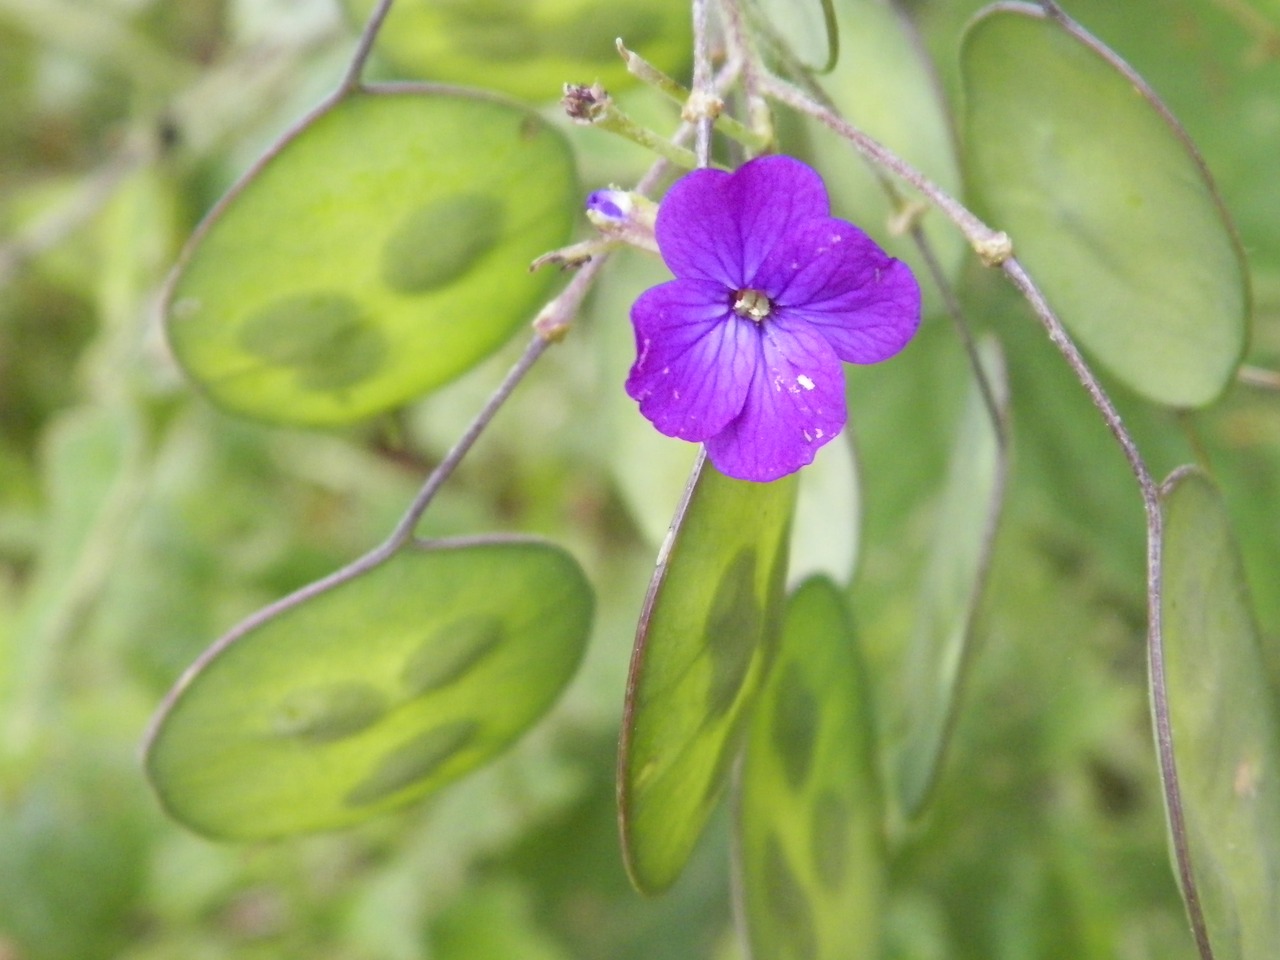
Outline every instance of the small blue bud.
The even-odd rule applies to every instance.
[[[626,222],[631,206],[631,198],[626,191],[611,189],[603,189],[592,192],[588,197],[586,203],[586,208],[589,214],[594,214],[606,220],[620,222]],[[592,217],[593,223],[596,217]]]

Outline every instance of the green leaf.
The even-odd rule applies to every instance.
[[[1245,348],[1248,301],[1246,268],[1227,216],[1198,154],[1156,95],[1124,62],[1074,24],[1049,18],[1038,6],[1001,3],[980,16],[965,33],[961,60],[966,95],[965,152],[971,184],[996,227],[1012,235],[1017,256],[1034,276],[1072,334],[1122,381],[1151,400],[1176,406],[1199,406],[1214,400],[1232,378]]]
[[[688,61],[692,27],[687,0],[630,0],[625,4],[603,4],[595,0],[422,0],[394,5],[381,30],[376,49],[410,76],[493,89],[536,102],[559,98],[564,83],[599,81],[612,90],[635,83],[615,51],[617,37],[671,74],[680,72]],[[343,0],[349,12],[361,21],[368,17],[377,0]]]
[[[741,904],[753,958],[802,957],[812,960],[854,960],[878,957],[883,899],[883,848],[881,836],[881,799],[873,749],[872,715],[867,701],[864,672],[840,592],[828,579],[811,579],[798,589],[788,603],[778,658],[756,705],[741,775],[737,833]]]
[[[477,95],[423,88],[400,88],[354,94],[319,113],[256,167],[212,212],[185,250],[164,304],[170,341],[183,367],[217,404],[233,412],[272,422],[315,425],[348,423],[396,407],[464,372],[500,346],[533,311],[555,277],[527,272],[530,259],[566,240],[578,203],[573,161],[562,135],[523,107]]]
[[[447,545],[401,551],[379,566],[268,615],[256,615],[216,643],[175,687],[156,719],[147,747],[147,771],[166,809],[184,824],[209,836],[232,839],[256,839],[345,826],[426,795],[496,756],[549,708],[577,668],[589,630],[593,596],[576,562],[566,552],[542,542],[512,540],[478,545]]]
[[[893,719],[894,762],[898,800],[907,816],[920,812],[937,776],[949,737],[968,659],[973,626],[986,582],[992,546],[1004,499],[1008,456],[977,380],[973,376],[959,422],[917,608],[917,618],[901,676],[900,694],[891,700],[898,708]],[[1008,394],[1003,358],[994,341],[980,345],[981,361],[1001,419],[1008,421]]]
[[[1280,4],[1275,0],[1251,0],[1247,3],[1188,0],[1075,0],[1069,5],[1073,16],[1123,54],[1169,105],[1199,147],[1239,231],[1248,260],[1260,317],[1266,294],[1263,284],[1273,286],[1280,278],[1280,192],[1274,189],[1273,159],[1280,154],[1280,126],[1274,117],[1274,105],[1280,97],[1280,57],[1273,55],[1280,37]]]
[[[722,791],[762,676],[766,671],[780,619],[787,562],[788,530],[796,496],[795,475],[765,485],[726,478],[700,457],[659,558],[640,621],[628,684],[619,765],[619,799],[624,858],[633,883],[644,892],[658,892],[669,886],[679,875]]]
[[[1280,785],[1280,719],[1262,658],[1242,565],[1221,496],[1209,478],[1193,468],[1176,472],[1163,486],[1164,538],[1164,579],[1162,601],[1167,687],[1173,741],[1192,867],[1216,960],[1263,960],[1274,956],[1280,933]]]

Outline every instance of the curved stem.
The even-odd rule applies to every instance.
[[[1139,486],[1143,501],[1147,534],[1147,652],[1152,712],[1158,762],[1178,875],[1195,941],[1202,960],[1214,960],[1192,865],[1175,754],[1169,707],[1162,627],[1163,525],[1160,491],[1118,411],[1035,284],[1018,261],[1012,257],[1000,266],[1004,273],[1024,297],[1100,413],[1110,431],[1122,449]]]
[[[452,474],[520,382],[552,341],[539,334],[533,337],[522,355],[515,363],[458,440],[428,477],[389,537],[374,553],[384,552],[389,556],[412,539],[415,527],[439,490]]]

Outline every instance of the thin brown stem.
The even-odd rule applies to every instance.
[[[694,43],[693,48],[694,59],[692,85],[693,95],[690,102],[694,109],[694,114],[688,118],[695,123],[695,150],[698,167],[707,167],[710,163],[711,131],[714,118],[710,105],[713,96],[712,87],[712,71],[710,53],[710,0],[693,0],[692,6]]]
[[[993,230],[921,172],[861,130],[793,85],[771,75],[765,75],[762,82],[765,94],[797,111],[817,119],[851,144],[861,155],[918,191],[954,223],[985,263],[996,266],[1013,252],[1007,234]]]
[[[515,363],[458,440],[428,477],[388,539],[372,553],[389,556],[411,540],[417,524],[439,490],[456,469],[513,391],[553,341],[539,333],[534,336],[519,359]]]
[[[371,53],[378,33],[395,0],[379,0],[361,32],[357,45],[336,93],[334,97],[339,97],[357,89],[360,85],[364,68]]]

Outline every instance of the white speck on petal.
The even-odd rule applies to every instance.
[[[815,437],[818,439],[822,439],[824,436],[824,431],[821,428],[815,429]]]
[[[796,378],[799,383],[804,389],[809,390],[814,389],[815,384],[807,375],[801,374]]]
[[[803,430],[802,433],[803,437],[806,442],[812,442],[813,437],[808,430]]]
[[[680,399],[680,390],[676,389],[672,391],[672,397],[675,401]]]

